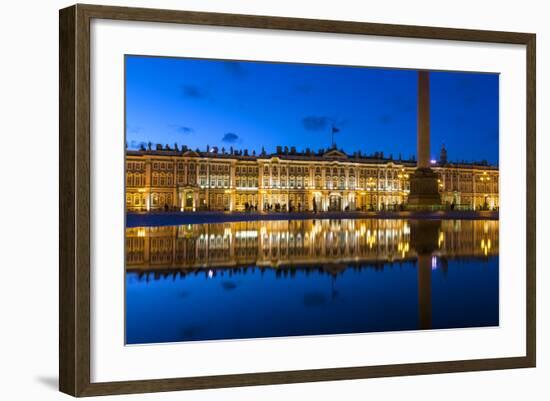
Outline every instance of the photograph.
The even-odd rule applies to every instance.
[[[499,326],[499,73],[403,69],[374,66],[306,64],[255,60],[225,60],[125,54],[124,58],[125,134],[125,207],[125,345],[332,335],[347,335],[416,330],[463,330]]]

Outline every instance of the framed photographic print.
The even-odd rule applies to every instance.
[[[76,396],[84,396],[532,367],[535,366],[535,34],[83,5],[60,10],[60,391]]]

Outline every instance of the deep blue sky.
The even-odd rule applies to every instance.
[[[187,145],[192,148],[206,149],[206,145],[259,151],[263,145],[267,152],[274,152],[276,145],[295,146],[300,150],[308,147],[316,151],[330,146],[332,125],[340,130],[335,136],[336,144],[350,154],[357,150],[370,154],[380,150],[387,156],[408,158],[416,153],[416,105],[417,73],[412,70],[254,62],[242,62],[153,57],[126,56],[126,134],[129,148],[138,148],[141,142]],[[474,161],[485,160],[498,165],[498,74],[431,72],[431,158],[438,158],[440,147],[445,143],[450,161]]]

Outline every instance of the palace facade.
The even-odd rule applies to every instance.
[[[351,156],[335,148],[317,152],[306,151],[298,153],[295,148],[279,147],[274,154],[261,153],[249,155],[247,151],[219,151],[215,148],[204,151],[157,146],[156,149],[126,150],[126,206],[129,211],[175,210],[182,211],[214,210],[239,211],[250,209],[261,211],[328,211],[385,210],[398,208],[406,203],[409,192],[409,176],[416,170],[415,160],[395,160],[379,154],[364,156],[357,152]],[[432,168],[438,175],[439,188],[444,206],[463,209],[499,209],[499,168],[483,163],[447,163],[446,151],[443,147],[440,160],[432,163]]]

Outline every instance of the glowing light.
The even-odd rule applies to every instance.
[[[404,258],[406,254],[409,250],[409,244],[408,242],[402,243],[404,242],[399,242],[398,245],[398,252],[401,252],[401,257]]]
[[[485,239],[482,239],[481,242],[480,247],[483,252],[485,256],[487,256],[491,248],[491,241],[489,238],[486,242]]]
[[[208,272],[208,276],[209,278],[213,278],[214,274],[213,270],[209,270]]]
[[[433,256],[431,262],[432,270],[438,269],[437,268],[437,257],[435,256]]]
[[[258,234],[259,233],[255,230],[245,230],[243,231],[238,231],[235,235],[236,238],[240,238],[244,239],[251,238],[257,238]]]
[[[432,164],[436,164],[436,160],[435,159],[431,159],[430,162]]]

